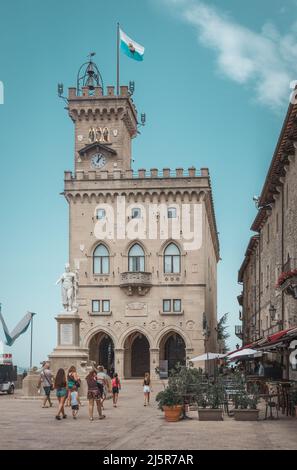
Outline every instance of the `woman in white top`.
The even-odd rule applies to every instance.
[[[143,382],[144,401],[144,406],[145,406],[149,405],[150,399],[150,392],[152,391],[151,386],[150,374],[147,372],[146,371]]]

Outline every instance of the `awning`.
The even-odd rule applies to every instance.
[[[234,360],[239,359],[243,357],[247,357],[249,356],[254,357],[259,354],[259,351],[249,348],[243,348],[245,349],[235,351],[234,353],[228,355],[227,359],[230,360]]]
[[[190,362],[194,362],[212,360],[219,359],[227,356],[225,355],[227,354],[223,354],[208,352],[210,353],[205,353],[199,356],[195,357],[192,359],[190,359]]]

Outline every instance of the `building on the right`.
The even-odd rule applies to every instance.
[[[297,104],[290,104],[283,125],[260,196],[256,202],[258,211],[250,229],[255,233],[251,237],[246,250],[243,262],[239,270],[238,280],[242,285],[242,291],[238,298],[238,302],[241,307],[240,318],[242,325],[236,325],[235,332],[245,345],[253,345],[269,352],[275,352],[274,358],[282,365],[283,377],[287,378],[294,375],[295,364],[292,364],[290,345],[297,334],[297,161],[296,157],[297,149]]]

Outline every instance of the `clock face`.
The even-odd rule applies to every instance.
[[[93,168],[101,168],[106,164],[106,160],[105,156],[100,153],[97,153],[93,155],[91,159],[91,164]]]

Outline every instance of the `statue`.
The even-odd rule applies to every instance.
[[[78,286],[78,270],[74,273],[70,271],[70,266],[68,262],[65,266],[65,271],[59,279],[57,280],[56,285],[61,283],[62,291],[62,303],[65,311],[69,312],[78,310],[77,298]]]

